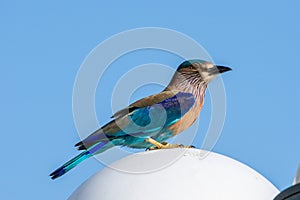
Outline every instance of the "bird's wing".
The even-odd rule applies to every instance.
[[[153,105],[161,102],[169,98],[173,97],[179,92],[175,91],[163,91],[163,92],[146,97],[139,100],[131,104],[127,107],[123,109],[118,111],[111,116],[111,118],[118,118],[128,114],[139,108],[140,108]]]
[[[126,108],[119,111],[113,115],[115,119],[110,122],[93,133],[81,142],[78,143],[74,146],[79,146],[78,149],[84,149],[89,147],[101,141],[110,140],[124,137],[130,135],[140,136],[144,136],[150,133],[150,132],[159,130],[164,127],[173,124],[177,121],[186,113],[192,108],[195,102],[194,96],[190,93],[176,92],[164,91],[164,92],[147,97],[137,101]]]

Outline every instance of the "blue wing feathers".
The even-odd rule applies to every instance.
[[[188,93],[178,93],[178,94],[159,103],[154,105],[141,108],[137,108],[131,115],[131,119],[136,125],[144,127],[145,126],[149,125],[151,123],[150,110],[152,110],[154,118],[154,120],[161,120],[162,115],[166,112],[166,119],[165,126],[167,126],[176,121],[177,121],[191,109],[195,102],[194,96],[192,94]]]
[[[139,136],[141,137],[149,135],[154,132],[161,130],[163,128],[173,124],[179,120],[183,116],[192,108],[195,102],[195,98],[191,93],[187,93],[179,92],[177,94],[165,99],[158,103],[138,108],[137,106],[130,114],[126,116],[129,117],[131,122],[130,122],[121,129],[115,121],[121,120],[125,120],[121,117],[120,117],[110,122],[96,131],[81,142],[77,143],[76,145],[80,151],[90,147],[96,143],[103,141],[111,141],[118,138],[126,137],[129,135],[137,137]],[[122,121],[121,124],[125,124]],[[151,119],[153,120],[151,124]],[[163,122],[164,124],[160,123]]]

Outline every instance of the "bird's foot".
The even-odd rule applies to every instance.
[[[161,149],[165,149],[178,148],[182,148],[185,146],[181,144],[172,144],[165,142],[163,142],[158,145],[156,147],[155,145],[150,147],[146,149],[148,151]]]
[[[185,146],[181,144],[172,144],[165,142],[160,143],[151,138],[147,138],[146,141],[154,145],[155,146],[152,146],[146,149],[146,151],[161,149],[165,149],[180,148],[196,148],[193,146]]]

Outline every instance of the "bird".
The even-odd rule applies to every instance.
[[[193,147],[191,146],[184,146],[180,144],[172,144],[165,142],[170,138],[175,136],[187,129],[196,121],[204,104],[205,92],[208,85],[217,75],[232,70],[231,68],[225,66],[217,65],[207,61],[199,59],[186,60],[179,65],[170,82],[160,93],[151,95],[136,101],[128,106],[112,115],[112,120],[75,145],[78,150],[83,150],[80,154],[67,162],[50,174],[51,178],[55,179],[63,175],[83,161],[88,158],[105,151],[115,146],[126,146],[131,148],[152,150],[156,149],[160,149],[184,147]]]

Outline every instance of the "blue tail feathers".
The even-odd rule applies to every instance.
[[[102,142],[93,146],[87,150],[81,153],[69,161],[50,174],[51,178],[51,179],[55,179],[63,175],[69,171],[83,161],[88,158],[95,154],[103,148],[108,142]]]
[[[55,179],[63,175],[79,164],[79,163],[88,158],[92,156],[88,151],[84,151],[86,152],[83,152],[66,163],[56,170],[50,174],[51,178],[51,179]]]

